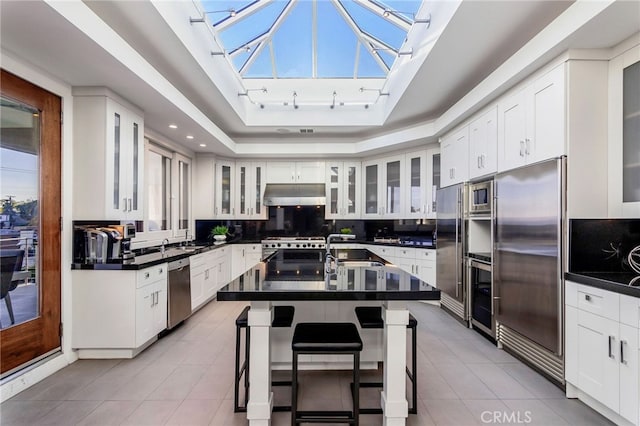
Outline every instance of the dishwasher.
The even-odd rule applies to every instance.
[[[191,299],[190,276],[190,262],[188,258],[178,260],[168,263],[168,297],[167,302],[168,306],[167,313],[167,328],[172,329],[191,315]]]

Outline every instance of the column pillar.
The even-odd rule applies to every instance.
[[[381,404],[383,411],[383,426],[394,426],[405,425],[408,414],[408,403],[406,397],[406,327],[408,323],[409,315],[405,301],[387,301],[383,303],[382,311],[384,326],[383,359],[384,363],[383,380],[384,385],[381,395]]]
[[[270,344],[270,330],[272,319],[271,301],[251,301],[251,308],[248,313],[248,325],[250,329],[249,388],[249,398],[247,406],[247,416],[250,426],[269,426],[271,421],[271,414],[273,403],[273,395],[271,389],[271,367]]]

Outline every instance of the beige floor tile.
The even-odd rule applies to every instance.
[[[205,426],[209,424],[221,404],[222,400],[185,400],[180,404],[166,424],[169,425],[192,426]]]
[[[121,424],[141,403],[141,401],[105,401],[92,412],[78,423],[78,426],[108,426]]]
[[[0,408],[0,422],[3,426],[20,425],[31,425],[37,422],[42,417],[57,407],[62,402],[58,401],[39,401],[13,400],[13,399],[3,403]]]
[[[166,423],[180,404],[180,401],[174,400],[165,400],[163,401],[144,401],[123,421],[123,425],[137,426],[150,425],[162,425]]]
[[[461,400],[424,400],[423,402],[429,414],[437,426],[473,426],[480,425],[483,424],[476,420],[473,414],[469,411]]]
[[[169,399],[178,400],[184,400],[196,384],[201,380],[205,373],[206,369],[204,366],[190,365],[180,365],[145,399],[152,400],[165,400]]]
[[[100,405],[101,401],[65,401],[63,402],[34,423],[34,425],[56,425],[65,426],[75,424],[86,417]]]

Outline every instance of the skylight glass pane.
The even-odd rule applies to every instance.
[[[200,2],[203,8],[210,20],[214,25],[227,19],[230,15],[229,11],[233,8],[236,12],[246,7],[256,0],[206,0]]]
[[[358,73],[357,77],[362,78],[383,78],[387,76],[387,72],[381,68],[381,67],[372,55],[370,50],[369,50],[364,46],[360,46],[360,54],[358,68]]]
[[[245,63],[249,57],[251,52],[245,51],[241,51],[241,52],[237,54],[232,57],[232,61],[236,70],[240,70]]]
[[[322,78],[352,78],[354,73],[355,59],[355,55],[358,42],[356,35],[335,8],[331,2],[327,1],[319,1],[317,4],[317,77]]]
[[[251,66],[246,71],[243,76],[245,78],[273,78],[273,73],[270,50],[268,46],[265,46]]]
[[[286,5],[287,1],[274,1],[253,14],[237,21],[219,33],[221,41],[225,49],[230,52],[244,45],[269,30]]]
[[[399,49],[406,37],[406,32],[391,23],[381,16],[353,2],[341,0],[341,3],[349,13],[357,24],[360,29],[370,34],[376,38],[393,47]]]
[[[378,52],[380,56],[388,67],[391,68],[392,65],[396,58],[396,56],[395,52],[391,51],[378,50],[377,52]]]
[[[312,78],[312,36],[311,32],[312,20],[312,1],[301,1],[297,2],[287,18],[275,33],[273,40],[277,78]]]

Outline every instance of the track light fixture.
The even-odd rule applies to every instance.
[[[333,91],[333,100],[331,106],[330,104],[330,109],[334,109],[336,104],[336,98],[337,94],[336,91]]]
[[[298,109],[299,107],[296,103],[297,94],[295,90],[293,93],[293,105],[294,109]]]
[[[422,18],[416,19],[416,14],[412,12],[408,12],[398,11],[390,9],[385,9],[382,14],[383,17],[387,18],[393,15],[397,17],[401,14],[404,15],[411,15],[413,24],[430,24],[431,20],[431,16],[430,12],[426,18]]]
[[[204,15],[208,14],[219,13],[228,13],[230,18],[231,17],[235,17],[237,15],[237,11],[233,8],[228,9],[211,11],[207,11],[203,12],[203,16],[199,18],[190,18],[190,22],[191,24],[196,23],[203,23],[205,22]]]

